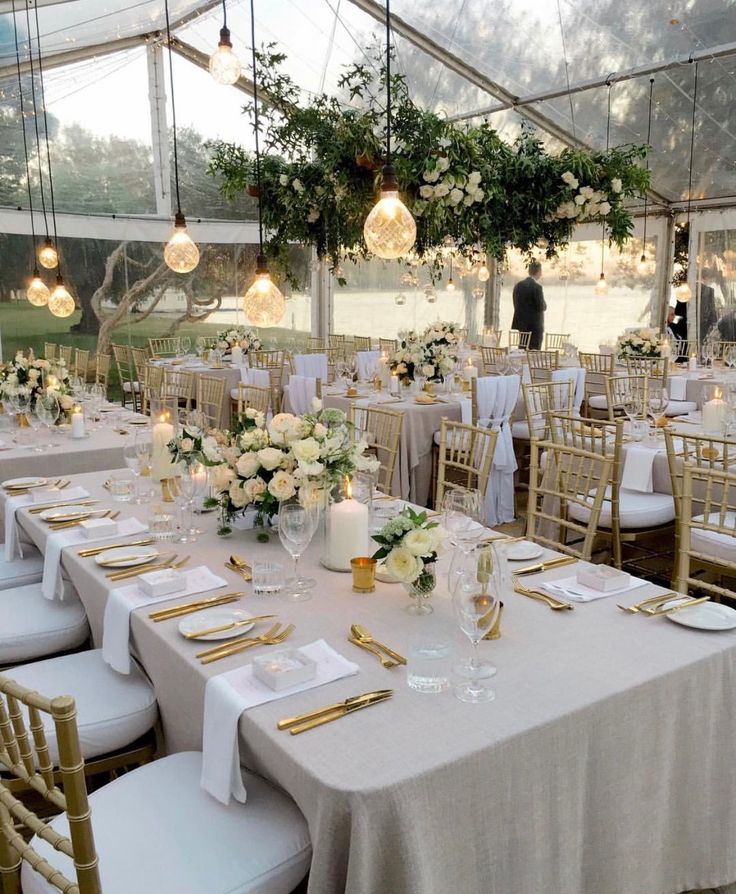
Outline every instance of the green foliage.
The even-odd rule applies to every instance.
[[[605,225],[611,242],[620,247],[632,233],[633,222],[623,200],[640,195],[649,186],[649,172],[637,163],[645,156],[645,146],[624,146],[601,152],[566,149],[556,155],[546,152],[538,136],[526,127],[512,145],[504,142],[488,123],[456,125],[413,103],[401,75],[392,76],[393,119],[393,161],[404,200],[417,221],[416,256],[437,268],[449,246],[458,254],[475,259],[480,252],[501,260],[510,246],[528,253],[541,244],[550,258],[567,245],[578,220],[593,220]],[[267,105],[260,112],[265,120],[260,195],[264,224],[269,236],[266,254],[290,277],[288,243],[315,245],[319,258],[328,258],[334,271],[343,253],[355,260],[369,256],[363,238],[363,222],[376,200],[384,158],[385,96],[385,67],[377,79],[369,65],[354,65],[347,68],[339,83],[350,105],[321,93],[300,106],[298,86],[279,69],[285,57],[268,46],[259,53],[259,77]],[[222,193],[232,201],[256,185],[255,156],[236,144],[214,143],[209,172],[221,178]],[[591,215],[581,214],[576,191],[561,175],[566,174],[595,193]],[[560,213],[561,206],[573,209],[570,217]],[[252,105],[243,110],[252,116]]]

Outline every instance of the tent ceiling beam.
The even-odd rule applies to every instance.
[[[422,32],[412,26],[396,14],[391,13],[391,24],[394,31],[400,34],[421,50],[454,72],[504,104],[501,108],[509,108],[515,106],[517,98],[505,88],[438,44]],[[594,147],[578,139],[547,116],[535,109],[524,107],[518,110],[521,115],[568,147],[590,150]],[[385,22],[385,7],[374,0],[350,0],[351,3],[378,21]],[[650,190],[649,195],[654,201],[667,205],[671,203],[672,199],[654,190]]]
[[[34,5],[42,8],[45,6],[57,5],[63,3],[73,2],[73,0],[35,0]],[[11,0],[0,0],[0,14],[7,14],[12,12],[13,5]],[[22,8],[23,4],[16,3],[16,8],[19,12]]]

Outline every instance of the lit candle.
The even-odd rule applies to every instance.
[[[399,393],[400,384],[399,381],[399,377],[393,374],[390,379],[390,391],[393,395]]]
[[[348,484],[348,498],[330,506],[330,538],[327,546],[328,562],[330,567],[337,570],[351,571],[351,557],[369,555],[369,512],[368,507],[353,499]]]
[[[71,434],[72,438],[84,438],[85,434],[84,417],[80,406],[74,406],[71,417]]]
[[[671,355],[671,347],[669,342],[665,342],[661,347],[660,351],[662,358],[669,359]]]
[[[242,366],[243,362],[243,350],[238,344],[232,348],[231,353],[232,366]]]
[[[58,378],[54,375],[49,375],[46,380],[46,385],[48,389],[56,389],[58,385]]]
[[[697,370],[697,358],[695,353],[692,353],[689,359],[689,370],[692,371]]]
[[[472,360],[469,358],[466,366],[463,371],[463,375],[466,380],[469,381],[478,376],[478,369],[472,364]]]
[[[170,421],[170,415],[169,411],[164,411],[159,416],[152,429],[152,477],[158,480],[172,477],[174,468],[168,448],[168,444],[172,439],[174,432],[174,428]]]
[[[726,403],[722,398],[722,394],[720,390],[716,388],[713,399],[704,404],[702,412],[702,421],[704,432],[711,433],[721,434],[724,430],[728,408]]]

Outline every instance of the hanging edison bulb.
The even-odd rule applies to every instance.
[[[477,300],[482,300],[485,296],[485,288],[477,287],[472,290],[473,297]]]
[[[172,271],[183,274],[190,272],[197,267],[200,257],[199,249],[188,234],[184,215],[179,210],[175,216],[174,232],[164,248],[164,259],[167,265]]]
[[[48,237],[38,252],[38,261],[45,269],[55,269],[58,265],[58,252],[52,241]]]
[[[595,293],[602,296],[608,294],[608,284],[605,277],[605,273],[601,272],[599,280],[595,286]]]
[[[416,224],[413,217],[399,197],[398,186],[393,166],[387,164],[383,169],[383,177],[380,199],[367,216],[364,225],[364,239],[370,252],[383,259],[393,259],[405,256],[416,242]]]
[[[266,260],[263,255],[259,255],[257,259],[255,280],[244,296],[244,311],[250,323],[256,326],[273,326],[278,324],[284,316],[285,310],[285,300],[283,295],[271,279]]]
[[[241,75],[241,64],[238,58],[233,52],[229,28],[223,27],[220,31],[220,38],[217,49],[209,58],[209,70],[214,80],[223,85],[233,85]]]
[[[33,277],[27,289],[26,294],[29,303],[38,307],[47,306],[50,295],[50,291],[40,276],[39,270],[36,268],[33,272]]]
[[[456,286],[453,279],[452,275],[450,275],[446,285],[446,290],[452,292],[456,291]]]
[[[477,275],[478,282],[487,282],[490,278],[490,272],[485,262],[479,267]]]
[[[692,295],[692,291],[689,286],[687,282],[684,282],[675,288],[675,295],[678,301],[686,303],[691,299]]]
[[[62,318],[70,316],[75,311],[75,302],[73,298],[66,288],[62,276],[58,275],[56,281],[56,285],[48,300],[48,306],[50,311],[54,316]]]
[[[647,257],[646,252],[643,252],[637,264],[637,272],[643,276],[649,274],[651,271],[651,267],[652,267],[650,259]]]

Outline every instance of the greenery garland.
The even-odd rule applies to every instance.
[[[506,143],[486,121],[476,125],[453,123],[412,103],[402,74],[392,76],[394,159],[402,197],[417,221],[416,258],[438,272],[448,251],[477,262],[485,256],[502,260],[509,247],[528,253],[542,245],[550,258],[567,245],[578,222],[593,221],[605,226],[611,242],[621,247],[631,234],[634,222],[623,200],[642,194],[649,185],[649,172],[637,163],[646,155],[646,146],[627,145],[604,152],[566,149],[557,154],[548,153],[536,133],[526,127],[512,144]],[[261,166],[261,193],[264,225],[268,233],[267,256],[293,281],[288,254],[289,243],[314,244],[319,257],[328,259],[334,273],[345,255],[355,260],[370,256],[363,240],[363,223],[378,197],[383,148],[385,67],[376,82],[373,68],[359,64],[348,67],[339,82],[349,104],[322,93],[301,106],[298,86],[279,69],[285,58],[270,45],[259,53],[259,83],[268,104],[262,114],[268,124]],[[233,200],[244,192],[255,195],[255,156],[236,144],[216,142],[209,173],[220,176],[223,195]]]

